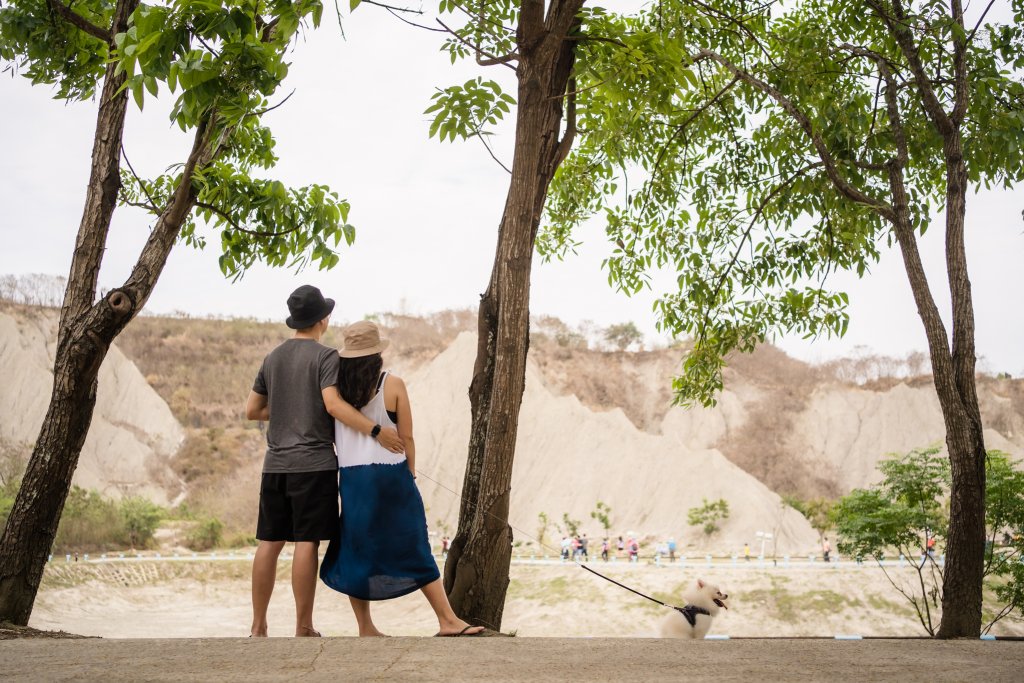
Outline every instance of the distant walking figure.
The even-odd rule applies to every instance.
[[[382,370],[381,352],[389,345],[373,322],[361,321],[346,328],[337,382],[341,395],[377,425],[369,436],[336,421],[335,438],[338,458],[341,501],[340,534],[330,545],[320,569],[321,579],[330,587],[348,596],[362,636],[382,635],[371,620],[369,601],[388,600],[422,589],[439,622],[438,636],[472,636],[484,631],[482,626],[472,626],[456,616],[448,602],[430,546],[424,506],[415,481],[415,448],[412,413],[406,386],[400,378]],[[405,453],[394,453],[383,448],[371,437],[384,425],[396,426],[405,446]]]
[[[824,537],[822,548],[823,552],[823,558],[824,562],[830,562],[830,554],[831,548],[830,543],[827,537]]]

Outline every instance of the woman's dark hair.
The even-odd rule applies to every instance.
[[[364,407],[373,398],[383,363],[381,353],[355,358],[341,358],[338,379],[338,389],[343,399],[357,409]]]

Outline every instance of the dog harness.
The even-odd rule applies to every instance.
[[[705,615],[710,616],[710,612],[704,608],[690,604],[688,604],[682,607],[674,607],[674,609],[684,616],[691,627],[695,627],[697,615]]]

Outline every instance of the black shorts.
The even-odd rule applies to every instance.
[[[337,470],[294,473],[262,473],[259,514],[256,536],[258,540],[275,541],[306,542],[328,540],[337,537],[339,529],[339,495]]]

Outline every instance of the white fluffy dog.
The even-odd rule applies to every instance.
[[[660,638],[703,639],[710,628],[713,619],[719,612],[720,608],[728,609],[725,603],[729,596],[721,592],[717,586],[707,583],[699,578],[693,586],[682,594],[683,606],[670,612],[660,623]]]

